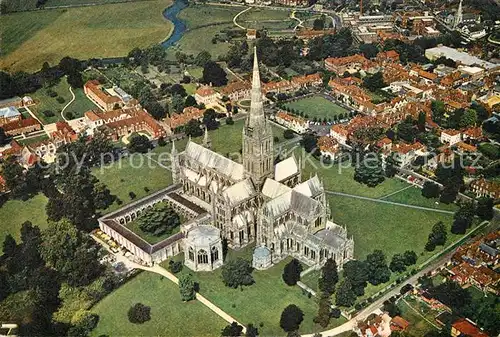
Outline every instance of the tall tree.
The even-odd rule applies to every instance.
[[[233,337],[237,337],[242,336],[243,327],[236,322],[232,322],[232,323],[223,328],[221,332],[221,336]]]
[[[241,258],[234,260],[230,261],[224,264],[222,268],[222,278],[223,282],[227,287],[236,288],[245,285],[250,285],[254,283],[254,280],[251,274],[252,270],[253,269],[248,261]]]
[[[376,285],[389,281],[390,275],[391,273],[387,265],[386,259],[384,253],[380,250],[374,250],[374,252],[368,255],[366,259],[366,263],[368,272],[368,280],[371,284]]]
[[[336,297],[336,303],[334,303],[338,306],[349,307],[353,306],[356,299],[356,295],[353,290],[352,287],[351,283],[348,279],[344,279],[339,285],[337,288],[336,294],[335,299]]]
[[[193,279],[191,274],[184,274],[179,277],[179,288],[182,301],[189,301],[195,299],[196,295],[195,290],[195,283]]]
[[[464,202],[459,209],[455,212],[454,217],[454,221],[452,225],[451,232],[455,234],[465,234],[466,230],[471,227],[474,217],[475,213],[476,213],[474,204],[471,202]]]
[[[477,216],[484,220],[491,220],[493,217],[493,209],[494,203],[492,198],[488,197],[481,197],[477,199],[476,212]]]
[[[1,126],[0,128],[0,146],[2,146],[8,143],[8,137],[5,132],[3,128]]]
[[[127,146],[128,148],[131,153],[146,153],[153,147],[148,137],[144,135],[136,135],[132,136],[128,145]]]
[[[426,181],[423,186],[422,191],[422,196],[424,196],[426,198],[435,198],[439,197],[441,191],[440,186],[430,181]]]
[[[216,120],[217,114],[214,109],[209,108],[211,109],[206,109],[203,115],[203,123],[209,131],[210,130],[214,130],[218,128],[219,124],[220,123]]]
[[[404,256],[401,254],[394,254],[390,263],[389,267],[392,272],[404,272],[406,269],[406,265]]]
[[[283,311],[281,315],[280,322],[280,327],[286,332],[292,332],[298,330],[303,320],[304,315],[301,309],[297,306],[293,304],[289,304]]]
[[[345,279],[349,280],[349,288],[354,292],[356,296],[360,296],[364,295],[364,288],[366,287],[368,278],[368,270],[367,265],[365,262],[357,260],[352,260],[345,263],[343,267],[343,274]]]
[[[15,240],[10,233],[5,236],[3,243],[3,251],[4,257],[8,258],[10,257],[14,257],[17,249],[17,244]]]
[[[203,71],[202,83],[209,84],[216,86],[222,86],[226,85],[228,81],[227,79],[227,75],[224,70],[220,66],[220,65],[212,61],[208,61],[204,66]]]
[[[203,50],[197,55],[194,61],[195,64],[200,67],[204,67],[210,60],[211,62],[211,54],[207,51]]]
[[[318,324],[324,328],[327,327],[330,321],[330,311],[331,303],[329,294],[323,293],[319,301],[318,313],[316,317],[314,318],[314,322]]]
[[[331,295],[334,293],[336,285],[339,279],[337,265],[334,259],[328,258],[321,270],[321,276],[318,281],[318,286],[321,291],[329,295]]]
[[[356,166],[355,168],[354,179],[358,182],[365,184],[370,187],[374,187],[381,183],[385,180],[385,172],[382,166],[382,162],[377,154],[373,153],[366,153]]]

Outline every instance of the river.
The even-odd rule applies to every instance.
[[[187,1],[181,0],[175,0],[173,4],[169,7],[164,10],[163,15],[166,19],[172,22],[174,26],[174,29],[172,33],[169,38],[162,42],[161,45],[165,48],[171,47],[174,44],[181,39],[183,35],[187,28],[185,22],[177,17],[178,13],[182,10],[188,6]]]

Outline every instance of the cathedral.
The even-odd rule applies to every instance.
[[[340,269],[345,261],[353,258],[353,238],[348,238],[346,229],[330,221],[330,209],[326,199],[323,184],[317,175],[303,181],[301,174],[301,163],[293,156],[274,164],[275,159],[272,128],[265,116],[257,56],[254,49],[254,59],[250,109],[242,133],[242,163],[236,162],[211,150],[211,144],[207,131],[201,145],[189,140],[184,152],[178,154],[174,144],[171,155],[171,168],[174,183],[180,185],[183,196],[207,211],[210,216],[210,225],[205,224],[203,229],[188,231],[184,240],[184,246],[186,265],[195,270],[210,270],[218,267],[222,264],[219,254],[221,244],[217,237],[226,238],[231,249],[238,249],[255,242],[256,247],[253,257],[253,266],[258,269],[265,269],[288,256],[293,256],[310,265],[321,265],[330,257],[335,259]],[[201,255],[196,252],[204,245]]]

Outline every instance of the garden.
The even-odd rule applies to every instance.
[[[285,104],[285,107],[289,109],[293,113],[302,115],[310,120],[331,120],[339,118],[345,118],[349,115],[349,111],[325,98],[325,97],[318,95],[302,98]]]

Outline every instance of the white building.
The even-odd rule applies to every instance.
[[[221,98],[219,93],[218,93],[212,88],[208,86],[204,86],[196,90],[195,96],[194,96],[197,103],[199,104],[203,104],[207,107],[217,105],[219,97],[220,98]]]
[[[461,141],[461,135],[460,131],[452,129],[446,129],[448,130],[444,130],[441,132],[440,141],[443,143],[447,143],[451,146]]]

